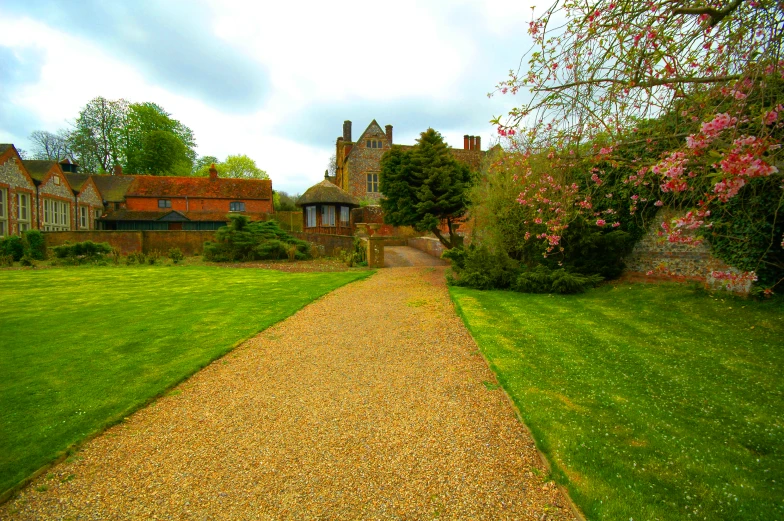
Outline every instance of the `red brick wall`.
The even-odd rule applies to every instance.
[[[142,251],[143,243],[142,231],[60,231],[58,232],[43,232],[46,242],[47,247],[57,246],[65,243],[66,241],[71,243],[88,241],[99,242],[107,242],[112,246],[120,250],[121,253],[125,255],[132,252]]]
[[[187,256],[191,256],[195,254],[201,254],[203,250],[203,245],[205,241],[215,241],[215,231],[143,231],[143,252],[148,253],[156,250],[166,255],[171,248],[178,248]]]
[[[157,250],[166,256],[170,248],[178,248],[186,255],[190,256],[202,252],[204,241],[215,241],[215,235],[214,231],[64,231],[62,232],[44,232],[47,246],[51,247],[63,244],[67,241],[72,243],[85,241],[106,242],[118,249],[124,255],[133,252],[141,251],[147,253]]]
[[[184,212],[187,211],[209,211],[224,212],[228,213],[230,208],[230,202],[245,202],[245,211],[249,213],[273,213],[273,204],[272,200],[215,199],[211,198],[188,198],[187,200],[183,197],[134,197],[130,196],[126,198],[126,207],[128,210],[143,211],[158,211],[163,209],[158,206],[159,199],[167,199],[171,201],[171,209]]]

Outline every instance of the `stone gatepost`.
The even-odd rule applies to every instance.
[[[367,240],[367,256],[368,266],[372,268],[382,268],[384,265],[384,239],[379,237],[369,237]]]

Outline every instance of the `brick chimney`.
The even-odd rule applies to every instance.
[[[465,150],[469,150],[470,148],[470,140],[468,135],[464,135],[464,148]]]
[[[214,163],[210,166],[209,173],[209,179],[212,181],[216,181],[218,178],[218,173]]]
[[[386,132],[386,136],[389,143],[391,146],[393,143],[393,126],[391,125],[386,125],[385,128]]]
[[[346,120],[343,124],[343,138],[344,142],[352,142],[352,123],[350,120]]]
[[[475,136],[475,149],[477,150],[481,150],[481,137],[479,136]]]
[[[113,175],[122,175],[122,169],[121,165],[117,164],[116,163],[113,167]]]

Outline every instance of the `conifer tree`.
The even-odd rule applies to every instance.
[[[448,249],[459,245],[460,241],[454,230],[455,220],[464,214],[466,207],[466,190],[471,186],[471,174],[468,166],[456,160],[450,152],[440,133],[431,128],[423,132],[412,149],[405,151],[397,147],[386,153],[381,161],[380,190],[382,194],[381,205],[384,211],[384,219],[387,224],[412,226],[421,231],[431,231]],[[441,222],[446,222],[449,238],[445,237],[439,227]]]

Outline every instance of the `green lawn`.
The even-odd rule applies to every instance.
[[[371,272],[301,273],[213,267],[147,266],[0,271],[0,492],[7,490],[74,444],[118,420],[259,331],[287,317],[311,301],[344,284],[366,276]]]
[[[705,294],[677,286],[609,285],[578,296],[537,295],[451,288],[452,297],[478,344],[552,464],[554,479],[566,485],[575,501],[591,520],[784,519],[784,307],[781,302],[756,302]]]

